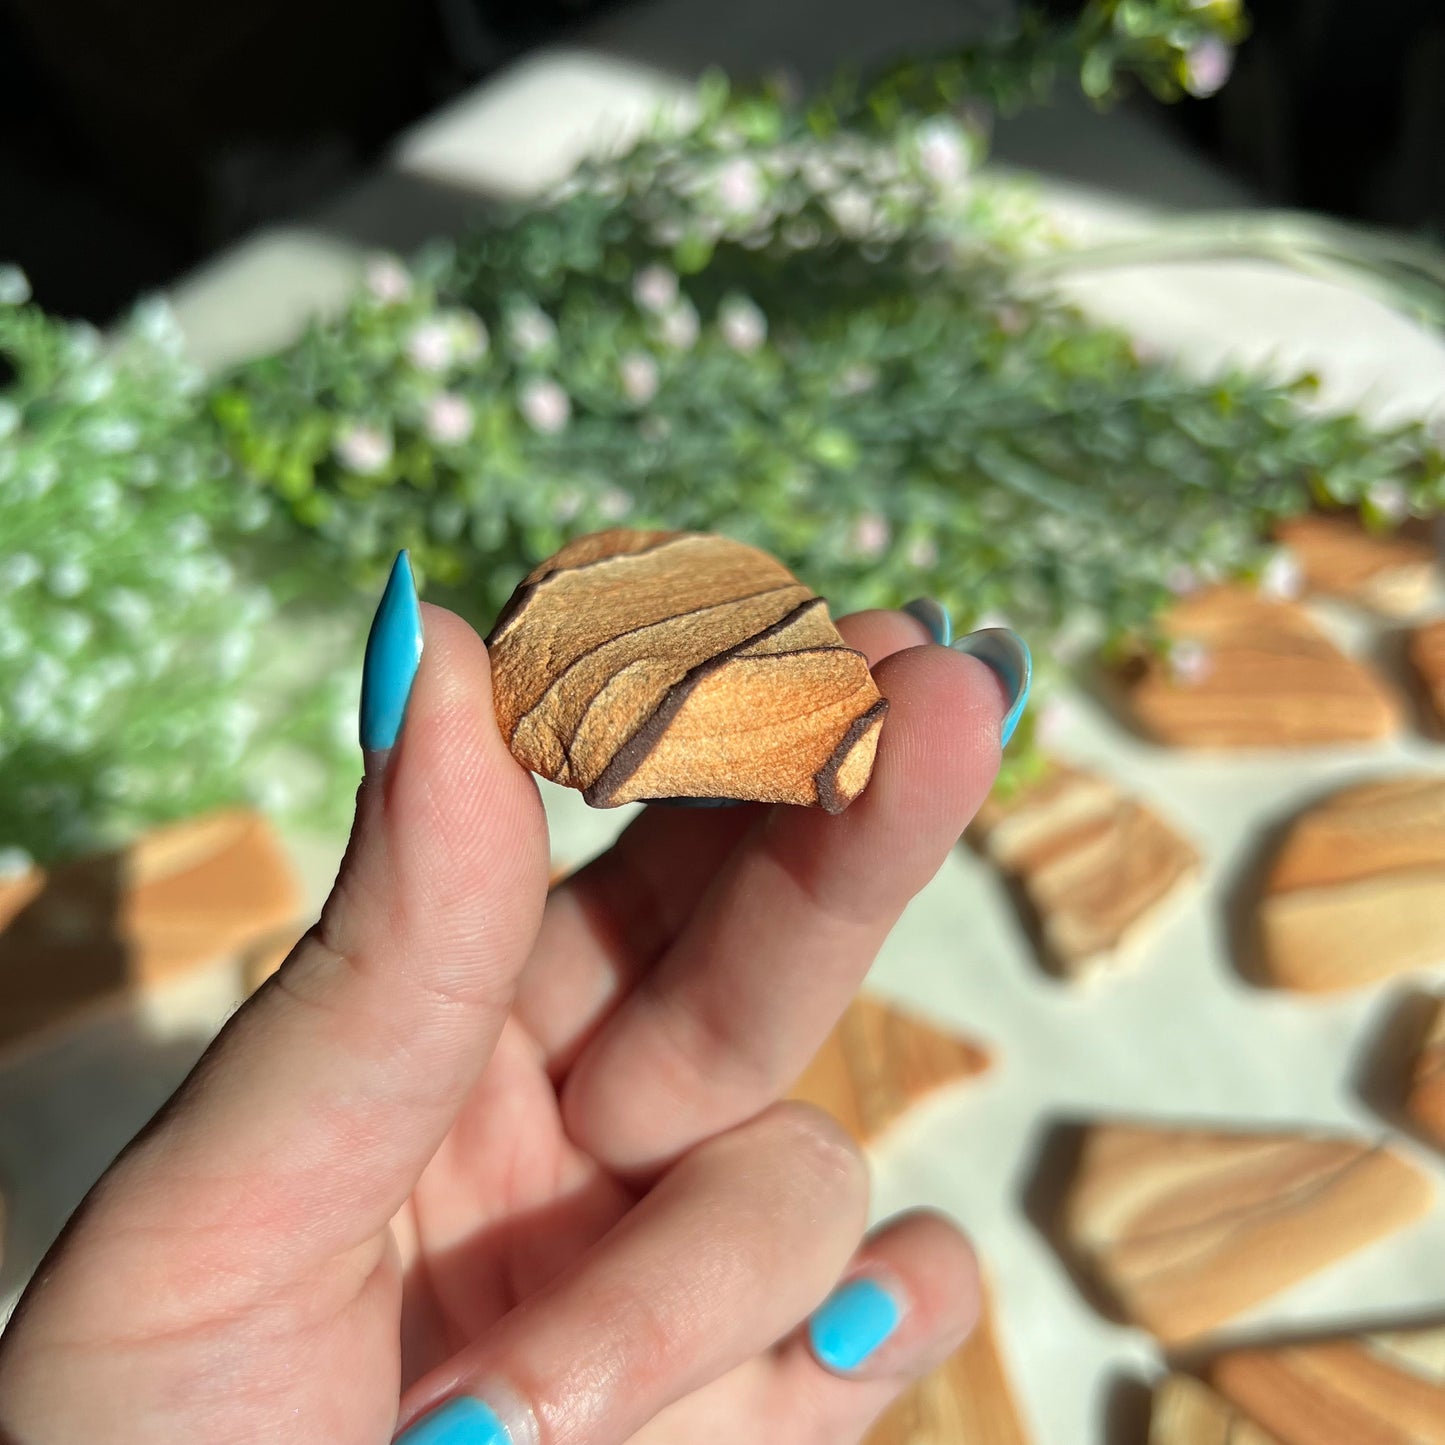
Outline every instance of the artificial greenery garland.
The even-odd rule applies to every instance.
[[[92,327],[55,322],[30,305],[23,275],[0,267],[0,354],[14,375],[0,395],[0,880],[29,865],[117,842],[140,826],[248,796],[266,805],[317,799],[332,789],[326,775],[338,773],[339,739],[334,722],[351,680],[303,678],[260,687],[266,639],[277,609],[295,596],[287,571],[267,568],[265,585],[248,577],[252,548],[275,551],[274,505],[266,493],[239,480],[206,419],[203,378],[182,356],[179,332],[164,305],[148,304],[109,345]]]
[[[1068,255],[1025,187],[977,175],[988,111],[1040,100],[1069,71],[1097,98],[1133,75],[1163,97],[1220,85],[1242,26],[1237,0],[1094,0],[1071,25],[1026,14],[1014,34],[938,61],[902,65],[868,86],[847,78],[803,106],[776,88],[739,94],[711,78],[689,128],[655,130],[624,156],[589,164],[544,201],[405,264],[378,257],[351,307],[289,347],[198,390],[155,309],[142,333],[102,359],[94,336],[0,304],[0,347],[18,373],[0,403],[0,841],[49,858],[153,820],[247,794],[275,804],[343,797],[356,773],[349,706],[363,602],[337,580],[373,588],[398,546],[408,546],[429,588],[485,626],[524,570],[577,532],[617,523],[721,530],[773,550],[841,611],[929,594],[950,606],[960,627],[1004,617],[1028,636],[1045,668],[1099,642],[1139,634],[1173,593],[1214,574],[1290,578],[1268,538],[1273,521],[1320,503],[1357,506],[1377,525],[1439,508],[1445,458],[1422,426],[1383,431],[1309,407],[1310,386],[1236,373],[1202,383],[1143,356],[1126,335],[1086,319],[1023,281]],[[297,609],[326,596],[355,619],[327,653],[335,665],[278,678],[264,630],[279,595],[291,637]],[[305,787],[280,760],[286,746],[314,762]],[[1031,758],[1026,731],[1011,751],[1019,768]]]

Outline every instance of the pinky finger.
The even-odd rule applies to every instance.
[[[776,1419],[796,1421],[795,1439],[837,1442],[860,1439],[869,1426],[909,1385],[938,1366],[965,1342],[979,1321],[981,1309],[981,1286],[977,1260],[966,1238],[949,1219],[934,1211],[920,1210],[897,1216],[868,1236],[830,1296],[798,1333],[777,1350],[774,1379]]]

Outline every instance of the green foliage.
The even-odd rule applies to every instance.
[[[0,355],[15,375],[0,400],[0,872],[112,841],[136,827],[237,798],[248,791],[274,801],[275,783],[255,763],[286,734],[325,756],[325,727],[316,726],[328,689],[310,685],[283,722],[264,713],[253,696],[259,644],[275,605],[272,591],[243,578],[244,540],[265,527],[273,506],[264,494],[239,484],[199,409],[201,378],[180,359],[174,324],[163,307],[144,307],[125,336],[107,348],[92,328],[59,324],[24,303],[23,277],[7,268],[0,271]]]
[[[866,84],[849,77],[802,106],[779,86],[743,92],[709,76],[691,129],[653,131],[625,156],[585,166],[552,195],[412,264],[377,257],[351,307],[289,347],[198,390],[158,309],[112,349],[23,305],[18,276],[0,270],[0,351],[18,372],[0,400],[0,840],[49,858],[155,820],[248,794],[272,805],[333,803],[356,776],[351,707],[360,643],[354,619],[328,637],[297,620],[324,595],[361,620],[366,606],[344,583],[375,588],[398,547],[408,546],[429,590],[485,627],[524,571],[576,533],[613,524],[719,529],[774,551],[842,611],[932,594],[966,627],[1003,616],[1027,635],[1043,668],[1145,629],[1172,592],[1214,575],[1254,574],[1276,586],[1290,568],[1267,541],[1273,521],[1319,503],[1358,507],[1378,526],[1440,507],[1445,459],[1421,426],[1382,432],[1311,405],[1311,386],[1234,373],[1200,383],[1140,354],[1128,337],[1076,315],[1037,285],[1065,252],[1025,187],[976,176],[988,113],[1043,100],[1069,75],[1101,101],[1135,80],[1163,97],[1218,88],[1244,26],[1237,0],[1091,0],[1072,24],[1026,12],[1015,31],[948,57],[904,64]],[[1419,295],[1433,296],[1433,270],[1414,253],[1391,261]],[[1035,764],[1026,725],[1010,755],[1017,776]]]

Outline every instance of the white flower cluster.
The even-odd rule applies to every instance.
[[[256,647],[258,624],[270,610],[269,595],[241,581],[217,544],[217,529],[240,525],[229,488],[194,485],[218,469],[219,458],[203,456],[176,418],[193,414],[179,402],[192,385],[173,315],[158,302],[138,310],[128,334],[102,363],[89,328],[19,325],[16,312],[0,309],[0,347],[15,359],[18,374],[0,397],[0,503],[0,862],[88,845],[218,782],[237,761],[237,739],[248,735],[235,688]],[[0,300],[13,308],[29,291],[14,268],[0,268]]]

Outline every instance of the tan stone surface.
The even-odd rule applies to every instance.
[[[1413,1221],[1431,1206],[1433,1191],[1428,1179],[1391,1151],[1349,1138],[1310,1135],[1233,1133],[1104,1123],[1087,1129],[1078,1164],[1063,1204],[1061,1244],[1119,1315],[1172,1344],[1197,1338],[1332,1262]]]
[[[1209,1379],[1222,1394],[1278,1437],[1279,1445],[1445,1445],[1445,1328],[1424,1328],[1332,1339],[1283,1347],[1233,1351],[1218,1357],[1209,1368]]]
[[[1437,732],[1445,733],[1445,618],[1421,625],[1410,633],[1407,643],[1407,655],[1420,692],[1431,713]]]
[[[989,1065],[989,1053],[975,1042],[946,1032],[908,1012],[863,994],[855,998],[817,1055],[792,1090],[790,1097],[819,1106],[839,1120],[861,1142],[871,1142],[906,1113],[914,1103],[939,1089],[981,1074]]]
[[[237,808],[152,830],[121,852],[92,857],[8,884],[0,901],[0,952],[0,1043],[13,1041],[126,989],[163,982],[209,962],[245,952],[289,928],[300,934],[301,888],[286,852],[267,822],[257,814]]]
[[[1314,592],[1353,601],[1391,617],[1409,616],[1427,601],[1433,583],[1437,556],[1427,523],[1407,523],[1391,533],[1369,532],[1352,513],[1310,514],[1281,524],[1276,534],[1299,561],[1307,587]]]
[[[517,759],[542,777],[581,790],[590,804],[606,807],[653,798],[716,797],[807,805],[838,813],[867,785],[886,708],[862,654],[843,645],[823,603],[771,556],[739,542],[710,534],[613,531],[577,539],[530,574],[507,605],[488,639],[498,725]]]
[[[1173,640],[1201,650],[1191,678],[1180,678],[1169,658],[1149,657],[1126,678],[1125,705],[1134,722],[1148,737],[1171,746],[1211,749],[1301,747],[1381,739],[1399,727],[1399,703],[1385,684],[1364,665],[1342,653],[1300,608],[1290,603],[1271,601],[1243,587],[1218,587],[1182,601],[1164,618],[1163,627]]]
[[[1239,1413],[1237,1409],[1198,1380],[1186,1375],[1170,1375],[1156,1386],[1152,1406],[1148,1445],[1280,1445],[1275,1439]]]
[[[1259,909],[1261,964],[1266,982],[1311,993],[1347,989],[1445,960],[1445,779],[1426,775],[1370,783],[1336,792],[1299,815],[1290,826],[1266,874]]]
[[[1199,877],[1200,859],[1195,848],[1141,802],[1124,794],[1106,779],[1060,763],[1051,763],[1043,778],[1006,800],[986,802],[970,830],[970,837],[986,855],[1016,879],[1032,912],[1047,963],[1066,978],[1095,975],[1125,957]]]

